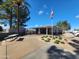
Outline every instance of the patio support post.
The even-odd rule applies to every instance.
[[[53,29],[54,27],[52,25],[51,29],[51,33],[53,36],[54,30]]]
[[[48,35],[48,28],[46,28],[46,35]]]
[[[40,28],[38,28],[38,34],[40,34]]]

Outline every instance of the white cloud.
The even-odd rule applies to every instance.
[[[79,18],[79,15],[74,16],[77,18]]]
[[[40,26],[42,26],[41,24]]]
[[[35,27],[38,27],[38,25],[35,25]]]
[[[45,12],[41,10],[37,13],[40,15],[41,15]]]

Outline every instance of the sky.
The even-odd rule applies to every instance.
[[[70,22],[71,28],[72,29],[78,29],[79,27],[79,0],[26,0],[31,6],[30,8],[29,6],[30,14],[31,19],[27,22],[25,23],[29,26],[27,26],[28,28],[32,27],[41,26],[54,25],[58,22],[60,21],[67,20],[68,22],[69,24]],[[51,11],[52,9],[54,12],[53,18],[51,19],[49,18]],[[5,28],[9,28],[9,24],[8,26],[5,26],[1,25]]]
[[[69,23],[70,23],[72,29],[77,28],[79,28],[79,0],[27,0],[27,1],[31,6],[30,8],[29,6],[30,14],[31,19],[25,24],[29,25],[26,27],[30,27],[41,26],[52,25],[53,24],[54,25],[59,21],[67,20],[68,22]],[[49,18],[50,12],[51,14],[51,8],[54,12],[54,14],[52,19]]]

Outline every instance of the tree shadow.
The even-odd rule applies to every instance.
[[[70,45],[78,50],[79,50],[79,44],[71,43],[69,43]]]
[[[76,55],[77,59],[79,59],[78,55],[79,57],[79,41],[74,39],[72,40],[74,43],[69,42],[70,45],[76,49],[74,52],[76,53]]]
[[[70,45],[76,49],[76,51],[74,51],[79,54],[79,42],[79,41],[74,39],[72,40],[73,42],[74,43],[70,42],[69,43]],[[77,52],[77,51],[78,51],[78,52]]]
[[[20,38],[16,41],[23,41],[24,39],[25,38]]]
[[[20,34],[12,33],[0,33],[0,41],[6,40],[10,39],[12,39],[8,41],[10,42],[13,41],[17,39],[17,41],[23,41],[24,38],[17,38],[23,36],[24,36],[24,34]]]
[[[10,35],[9,33],[0,33],[0,41],[1,41],[5,40],[6,37]]]
[[[20,36],[18,34],[14,35],[16,34],[8,33],[0,33],[0,41],[7,40],[8,39],[12,39],[10,38],[15,39],[16,39]]]
[[[75,43],[79,44],[79,41],[74,39],[72,41]]]
[[[64,50],[60,49],[55,46],[51,46],[47,51],[48,55],[48,59],[76,59],[76,58],[73,54],[69,52],[65,52]]]

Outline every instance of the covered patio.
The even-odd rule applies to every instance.
[[[55,26],[43,26],[39,27],[31,28],[34,29],[36,30],[35,33],[36,34],[50,34],[51,35],[52,34],[57,35],[58,34],[62,34],[62,30],[59,28]]]

